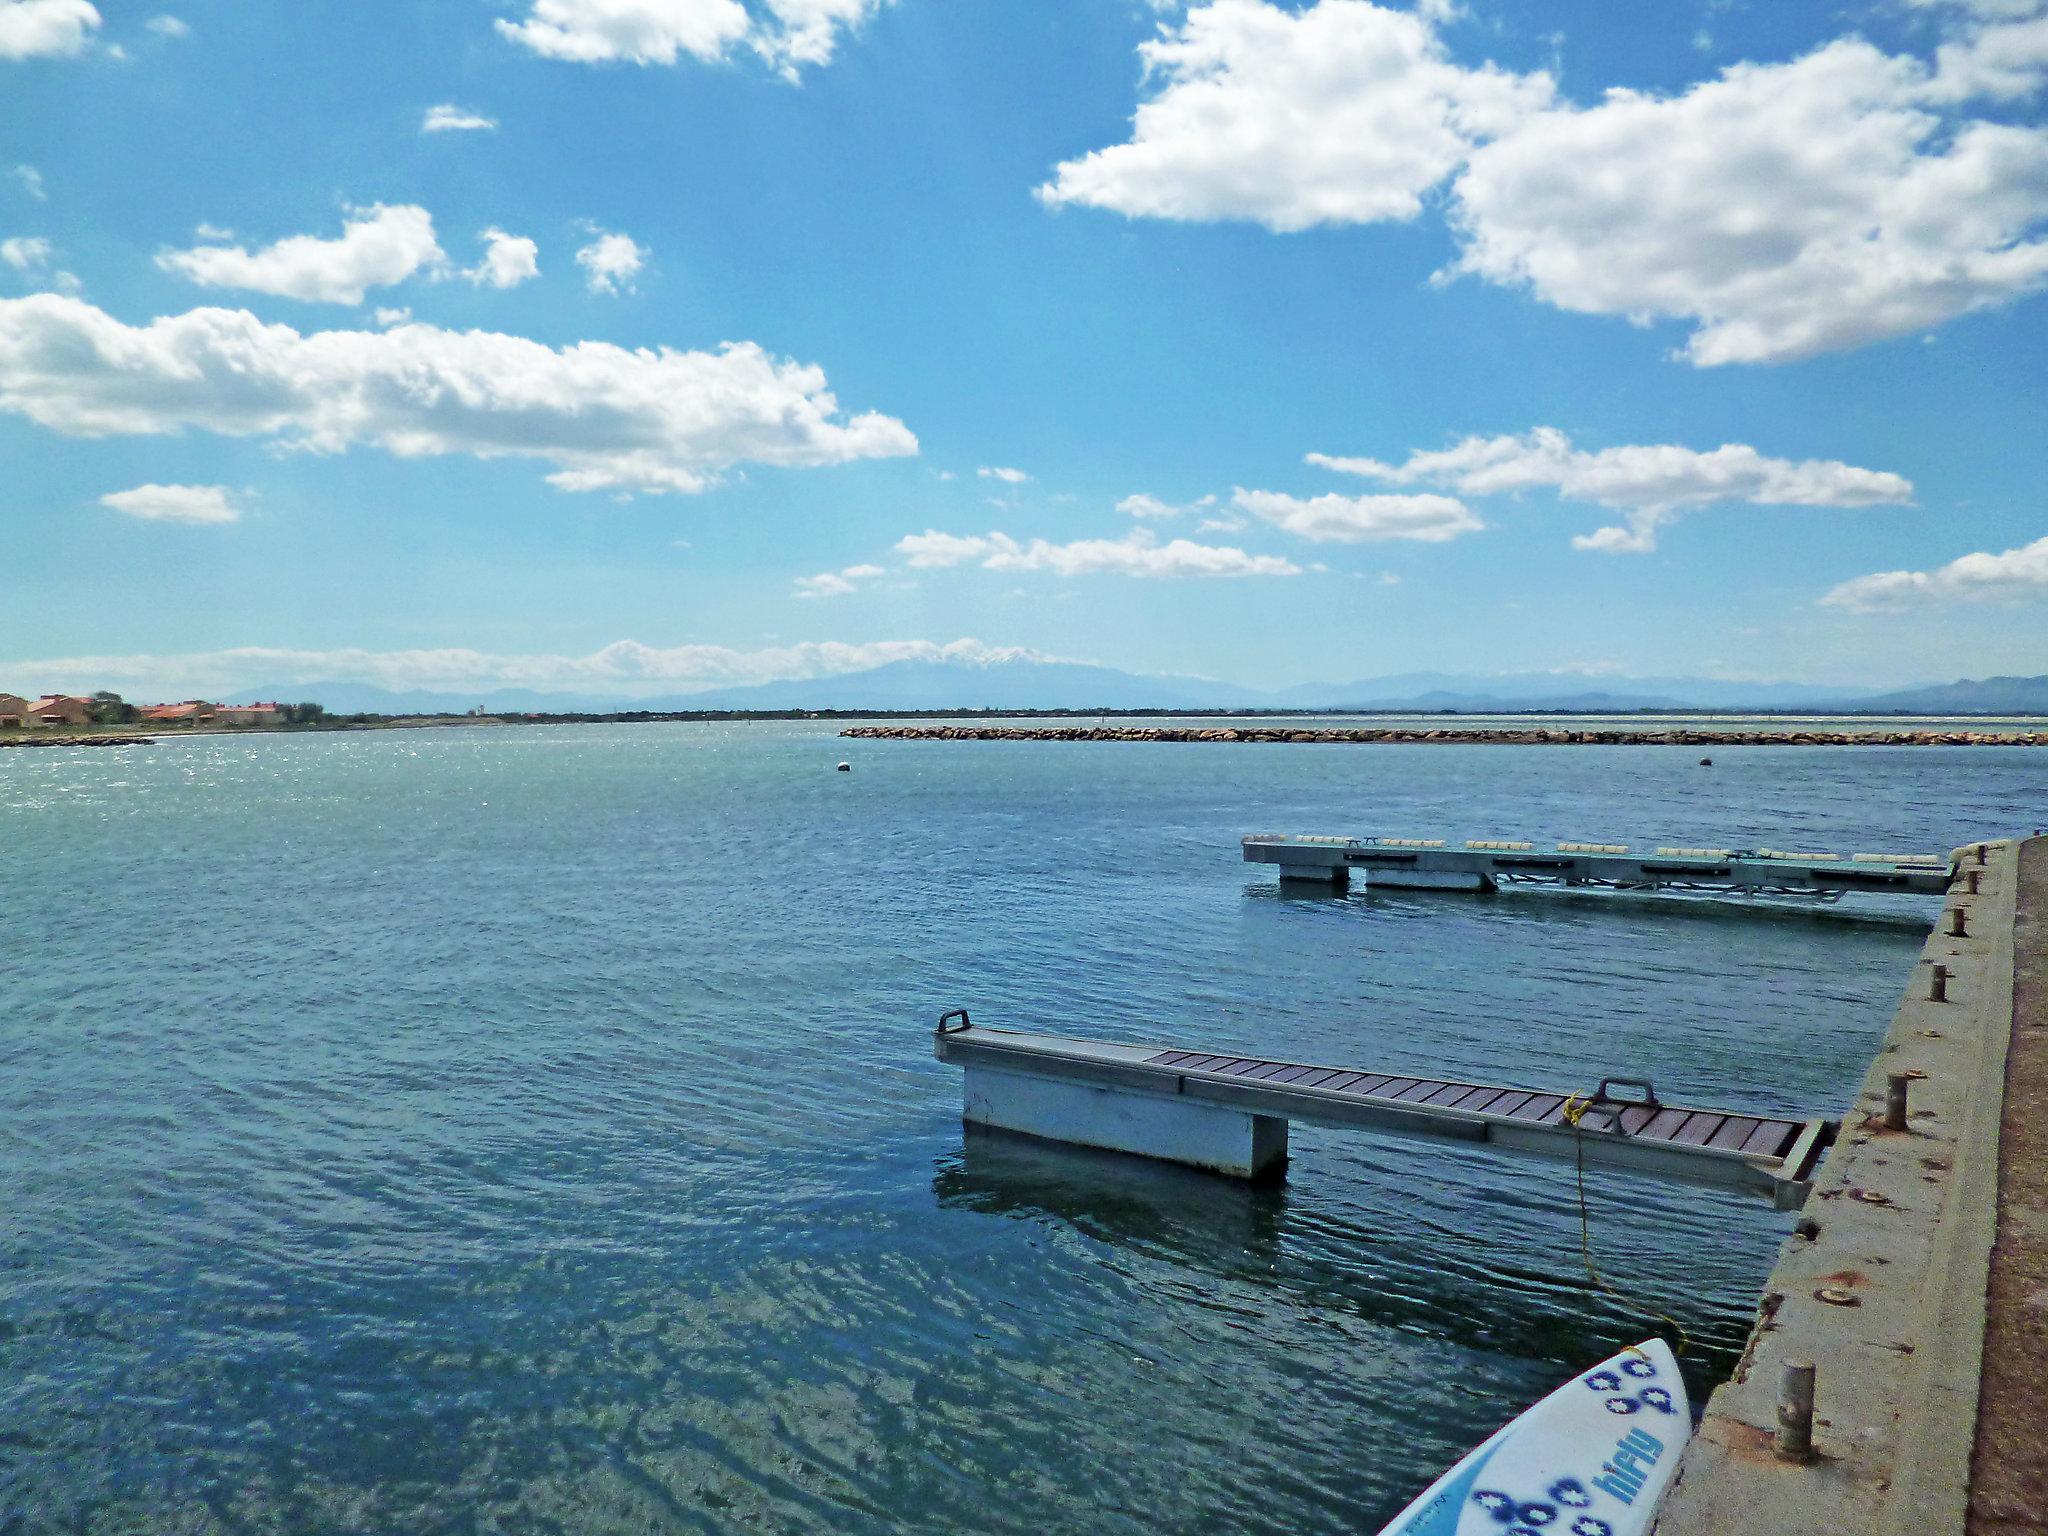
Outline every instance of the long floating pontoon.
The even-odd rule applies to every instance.
[[[1701,847],[1663,847],[1641,852],[1619,844],[1561,842],[1546,848],[1526,841],[1472,840],[1455,849],[1441,840],[1268,834],[1243,838],[1244,862],[1278,865],[1282,881],[1343,890],[1356,875],[1372,886],[1493,891],[1506,884],[1806,897],[1831,902],[1850,892],[1890,894],[1944,894],[1955,876],[1955,863],[1946,855],[1807,852]]]
[[[1834,1139],[1839,1122],[1681,1107],[1660,1102],[1647,1080],[1610,1079],[1583,1095],[1143,1045],[1117,1044],[974,1026],[963,1010],[942,1017],[934,1039],[937,1059],[964,1067],[963,1120],[1054,1140],[1159,1158],[1247,1179],[1275,1171],[1286,1162],[1289,1122],[1461,1140],[1759,1193],[1787,1210],[1805,1201],[1815,1163]]]

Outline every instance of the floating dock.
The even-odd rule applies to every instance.
[[[963,1117],[967,1122],[1061,1141],[1158,1158],[1249,1179],[1275,1172],[1286,1163],[1289,1122],[1451,1139],[1748,1191],[1792,1209],[1807,1197],[1812,1169],[1837,1132],[1836,1121],[1687,1108],[1661,1103],[1647,1081],[1611,1079],[1587,1093],[1545,1091],[1147,1045],[1108,1043],[976,1026],[959,1010],[942,1018],[934,1043],[939,1060],[964,1067]]]
[[[1528,841],[1472,840],[1453,848],[1441,840],[1274,834],[1244,837],[1241,852],[1245,862],[1276,865],[1283,883],[1342,891],[1358,876],[1370,886],[1493,891],[1506,884],[1802,897],[1834,902],[1849,892],[1940,895],[1947,891],[1956,869],[1948,855],[1809,852],[1708,847],[1663,847],[1639,851],[1622,844],[1565,842],[1543,847]]]

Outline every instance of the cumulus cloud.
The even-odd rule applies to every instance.
[[[157,254],[156,265],[205,286],[236,288],[308,301],[360,304],[370,288],[394,285],[445,261],[428,211],[415,205],[375,206],[350,211],[340,238],[294,236],[255,251],[235,245],[205,244],[186,250],[166,250]]]
[[[1214,504],[1214,496],[1204,496],[1185,506],[1168,503],[1148,493],[1137,493],[1124,498],[1116,504],[1116,510],[1141,520],[1167,520],[1192,510],[1208,508]],[[1209,525],[1205,523],[1203,531],[1207,531]]]
[[[190,35],[191,27],[176,15],[160,14],[149,19],[145,24],[147,30],[159,36],[171,39],[181,39]]]
[[[985,467],[978,468],[977,474],[980,478],[996,480],[1009,485],[1018,485],[1031,481],[1032,475],[1020,469],[1004,467]]]
[[[1996,554],[1981,552],[1968,554],[1932,571],[1899,570],[1860,577],[1837,585],[1819,599],[1821,604],[1859,612],[1873,612],[1982,597],[2007,600],[2048,599],[2048,536],[2023,546]]]
[[[232,492],[224,486],[186,485],[165,485],[152,483],[121,492],[106,494],[99,499],[102,506],[137,519],[199,525],[232,523],[240,518],[240,511]]]
[[[0,673],[41,678],[44,686],[102,688],[173,697],[225,692],[259,683],[291,685],[343,679],[389,689],[595,691],[629,697],[828,677],[907,660],[983,665],[1061,659],[1040,652],[964,638],[954,641],[890,640],[862,643],[812,642],[747,651],[707,644],[659,648],[624,639],[586,655],[488,653],[466,648],[389,651],[346,648],[327,650],[245,647],[197,653],[78,656],[0,661]]]
[[[1309,498],[1238,488],[1232,502],[1241,509],[1285,531],[1312,542],[1360,543],[1398,540],[1439,543],[1485,527],[1481,519],[1457,499],[1435,494],[1400,494],[1348,497],[1332,493]]]
[[[1249,554],[1240,548],[1204,545],[1180,538],[1162,544],[1148,529],[1140,528],[1117,540],[1095,539],[1056,544],[1041,538],[1022,543],[998,531],[982,536],[957,536],[932,530],[900,539],[895,547],[913,568],[941,568],[973,563],[995,571],[1043,571],[1065,576],[1116,574],[1145,578],[1276,576],[1300,575],[1301,568],[1280,557]]]
[[[1435,32],[1438,9],[1398,12],[1359,0],[1325,0],[1293,12],[1261,0],[1214,0],[1169,23],[1139,50],[1154,91],[1139,106],[1130,140],[1064,163],[1037,193],[1048,204],[1086,203],[1137,216],[1190,220],[1250,219],[1277,231],[1415,217],[1430,190],[1445,183],[1459,254],[1445,272],[1518,288],[1565,311],[1689,325],[1682,356],[1697,366],[1785,361],[1925,330],[2048,286],[2048,127],[1973,115],[1973,102],[2012,108],[2048,85],[2048,18],[2038,0],[1987,0],[1943,10],[1943,40],[1932,60],[1886,53],[1859,38],[1842,38],[1790,62],[1738,64],[1673,96],[1618,88],[1588,107],[1555,100],[1550,77],[1454,63]]]
[[[47,200],[47,192],[44,180],[40,172],[35,166],[27,164],[18,164],[12,168],[12,176],[21,184],[28,196],[38,201]]]
[[[1939,101],[1963,101],[1978,97],[2015,100],[2038,92],[2048,74],[2048,15],[2034,14],[2022,19],[1999,19],[1967,29],[1960,38],[1943,43],[1937,51],[1935,74],[1928,87],[1928,96]]]
[[[499,125],[496,119],[451,103],[432,105],[425,113],[421,127],[422,133],[466,132],[471,131],[495,131]]]
[[[859,583],[877,578],[885,574],[883,567],[871,564],[858,564],[837,571],[795,578],[793,595],[799,598],[811,599],[847,595],[857,590]]]
[[[1398,484],[1429,484],[1476,496],[1548,489],[1565,498],[1627,512],[1627,523],[1574,538],[1574,547],[1612,552],[1643,552],[1655,548],[1657,530],[1687,509],[1724,502],[1843,508],[1910,503],[1915,491],[1910,481],[1894,473],[1864,469],[1831,460],[1794,461],[1767,457],[1748,445],[1729,444],[1704,452],[1673,445],[1630,445],[1594,451],[1580,450],[1556,428],[1540,427],[1524,434],[1465,438],[1446,450],[1413,453],[1402,465],[1311,453],[1306,462],[1336,471]]]
[[[35,272],[47,267],[54,253],[54,247],[46,237],[12,237],[0,242],[0,262],[17,271],[26,273]]]
[[[722,61],[744,46],[792,79],[802,66],[829,63],[841,33],[855,29],[882,0],[762,0],[751,10],[739,0],[531,0],[524,20],[499,19],[494,25],[502,36],[544,57],[589,64],[618,63],[670,66],[686,55],[702,61]]]
[[[84,52],[101,24],[100,13],[88,0],[0,0],[0,60],[19,60],[42,57],[72,57]]]
[[[1984,121],[1946,122],[1929,104],[1947,94],[1925,64],[1846,38],[1786,64],[1740,64],[1674,98],[1617,89],[1594,108],[1557,108],[1476,152],[1455,184],[1453,218],[1465,241],[1454,270],[1527,289],[1548,303],[1575,312],[1691,322],[1684,356],[1698,366],[1784,361],[1918,331],[2031,292],[2048,282],[2048,241],[2036,237],[2048,210],[2048,130]]]
[[[1325,0],[1297,12],[1258,0],[1212,0],[1139,47],[1146,77],[1160,86],[1137,110],[1130,141],[1063,163],[1037,194],[1048,205],[1085,204],[1132,215],[1187,220],[1244,219],[1284,232],[1328,224],[1413,219],[1427,190],[1452,173],[1477,143],[1505,131],[1552,99],[1553,85],[1547,74],[1516,75],[1488,65],[1471,70],[1450,61],[1428,17],[1356,0]]]
[[[575,260],[584,270],[587,289],[592,293],[611,294],[633,291],[635,279],[645,266],[647,251],[629,236],[589,226],[589,231],[595,238],[575,253]]]
[[[525,338],[482,331],[457,333],[422,324],[304,334],[235,309],[203,308],[132,327],[83,301],[46,294],[0,302],[0,407],[67,435],[90,437],[206,431],[228,436],[269,438],[288,449],[330,453],[367,445],[407,458],[456,454],[537,459],[552,466],[549,482],[567,490],[700,491],[735,465],[817,466],[916,453],[917,440],[900,421],[876,413],[844,417],[819,368],[776,358],[752,343],[727,343],[715,352],[624,348],[592,341],[554,348]]]
[[[495,227],[482,230],[480,237],[486,244],[486,251],[480,263],[462,274],[472,283],[502,290],[512,288],[539,275],[536,242],[529,238],[511,235]]]

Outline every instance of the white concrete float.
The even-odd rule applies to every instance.
[[[1941,855],[1803,853],[1699,847],[1665,847],[1633,854],[1626,845],[1563,842],[1542,851],[1527,841],[1473,840],[1456,850],[1437,840],[1311,835],[1261,834],[1242,839],[1244,862],[1276,865],[1285,885],[1342,892],[1357,877],[1376,887],[1495,891],[1504,883],[1744,895],[1802,896],[1831,902],[1850,892],[1942,895],[1956,871],[1951,859]]]
[[[1568,1094],[987,1028],[957,1010],[944,1015],[934,1036],[937,1058],[964,1068],[963,1117],[966,1122],[1073,1144],[1151,1157],[1242,1178],[1273,1175],[1286,1165],[1290,1121],[1460,1140],[1760,1193],[1787,1209],[1805,1200],[1813,1165],[1834,1137],[1836,1121],[1684,1108],[1659,1102],[1647,1081],[1611,1078],[1590,1094]],[[1617,1086],[1641,1090],[1634,1098],[1614,1093]]]

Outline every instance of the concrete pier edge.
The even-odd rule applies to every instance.
[[[1731,1380],[1715,1391],[1654,1529],[1661,1536],[1770,1532],[1774,1536],[1831,1536],[1851,1530],[1923,1535],[1966,1530],[1987,1324],[1987,1288],[2000,1219],[2000,1165],[2008,1053],[2014,1034],[2014,981],[2022,847],[2034,846],[2028,870],[2046,869],[2035,839],[1984,844],[1985,861],[1966,848],[1944,910],[1963,909],[1966,934],[1953,936],[1946,919],[1935,923],[1891,1026],[1765,1288],[1748,1346]],[[1810,1360],[1819,1368],[1811,1463],[1788,1463],[1773,1452],[1778,1383],[1790,1360]],[[1888,1132],[1882,1123],[1888,1078],[1910,1073],[1908,1129]],[[1946,1002],[1929,997],[1933,964],[1950,968]],[[1974,868],[1980,888],[1969,894],[1965,877]]]

